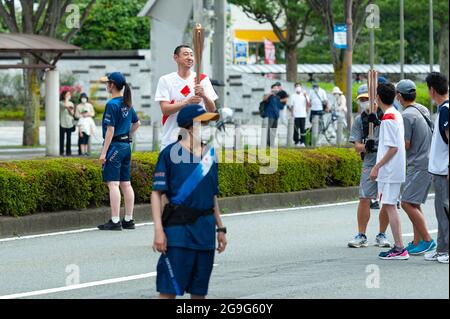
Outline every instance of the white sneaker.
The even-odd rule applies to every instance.
[[[306,146],[303,142],[302,145],[301,143],[299,147],[302,148],[306,148]]]
[[[438,251],[433,251],[429,252],[424,255],[424,259],[427,261],[438,261],[438,256],[439,258],[440,254],[436,252]]]
[[[448,264],[449,262],[449,254],[447,253],[443,253],[445,254],[441,254],[437,257],[437,261],[440,263],[444,264]]]

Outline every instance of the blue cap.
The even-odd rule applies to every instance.
[[[367,84],[363,84],[358,88],[357,95],[357,99],[364,98],[369,98],[368,90],[368,86]]]
[[[382,76],[378,77],[378,83],[381,84],[388,84],[389,82],[389,80]]]
[[[408,79],[404,79],[399,82],[398,83],[396,87],[397,92],[401,93],[402,94],[408,94],[416,92],[416,86],[414,82]]]
[[[216,113],[208,113],[202,106],[198,105],[188,105],[179,111],[177,121],[179,127],[186,128],[192,125],[194,121],[201,122],[206,122],[218,120],[220,117],[220,115]]]
[[[113,82],[118,88],[122,88],[126,83],[126,79],[124,75],[122,73],[118,72],[112,72],[114,73],[107,74],[107,76],[106,77],[102,77],[101,80],[103,82]]]

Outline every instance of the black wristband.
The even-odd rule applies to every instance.
[[[227,228],[225,227],[221,228],[217,228],[216,232],[219,233],[221,232],[225,234],[227,233]]]

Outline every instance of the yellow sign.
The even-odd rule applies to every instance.
[[[278,38],[275,33],[271,30],[235,30],[235,38],[252,43],[264,43],[264,40],[270,40],[271,42],[278,43],[280,42]],[[284,36],[287,32],[283,32]]]

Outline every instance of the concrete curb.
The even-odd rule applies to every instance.
[[[33,215],[15,218],[13,217],[0,217],[0,238],[7,238],[11,237],[78,229],[87,228],[94,228],[98,225],[110,219],[110,212],[108,207],[100,207],[102,208],[89,209],[81,211],[65,211],[53,213],[41,213]],[[358,199],[358,187],[350,187],[348,188],[331,188],[288,193],[266,194],[253,195],[234,197],[219,199],[219,204],[224,214],[238,212],[284,208],[296,207],[319,204],[333,203]],[[150,204],[144,204],[135,206],[134,218],[137,223],[147,222],[151,222],[151,208]]]

